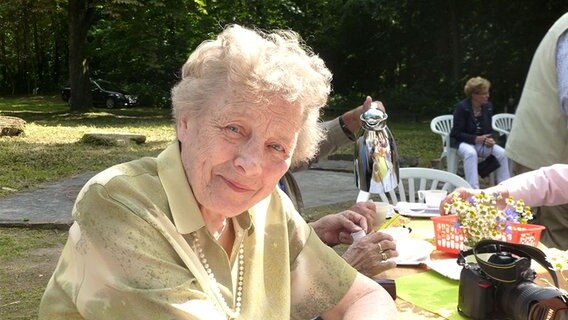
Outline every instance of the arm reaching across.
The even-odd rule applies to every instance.
[[[461,188],[456,189],[454,193],[458,192],[463,200],[481,192],[491,194],[498,193],[501,197],[502,205],[504,205],[504,200],[510,196],[516,199],[522,199],[527,205],[535,207],[544,206],[552,206],[568,203],[568,192],[564,191],[568,189],[568,165],[564,164],[556,164],[551,166],[545,167],[522,174],[506,180],[496,186],[482,190]],[[445,198],[440,205],[440,212],[444,215],[444,203],[451,203],[451,194]]]

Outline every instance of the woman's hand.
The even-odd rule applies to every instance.
[[[490,139],[494,142],[494,141],[491,134],[484,134],[486,135],[482,135],[476,136],[475,140],[475,144],[481,144],[486,145],[486,141],[487,143],[488,139]]]
[[[439,207],[439,211],[441,215],[447,215],[452,213],[446,213],[445,209],[445,205],[448,204],[452,204],[454,195],[457,194],[463,200],[465,200],[472,196],[477,194],[481,192],[480,190],[475,189],[471,189],[460,187],[456,189],[453,192],[448,194],[441,202]]]
[[[365,231],[368,229],[367,220],[363,215],[351,210],[346,210],[339,213],[327,215],[311,223],[310,224],[320,239],[329,246],[333,246],[341,243],[344,244],[349,244],[354,242],[350,234],[361,230]]]
[[[360,116],[368,110],[369,110],[373,101],[371,97],[367,96],[363,104],[347,112],[342,115],[343,120],[349,130],[353,133],[358,132],[361,127],[361,123]],[[386,112],[383,104],[379,101],[374,101],[377,103],[377,107],[384,112]]]
[[[509,192],[504,186],[499,185],[497,186],[491,187],[483,190],[466,188],[461,187],[456,189],[451,193],[447,195],[445,199],[440,203],[439,210],[440,214],[443,215],[451,214],[450,212],[448,213],[445,212],[445,204],[453,204],[453,195],[458,195],[460,199],[465,200],[482,192],[489,195],[497,195],[497,207],[502,208],[506,207],[506,200],[509,196]]]
[[[359,202],[350,207],[349,210],[361,215],[365,217],[367,223],[367,227],[368,228],[364,229],[366,233],[370,233],[372,231],[375,224],[376,210],[376,204],[372,201],[368,201],[364,202]]]
[[[398,256],[398,253],[396,249],[396,244],[393,240],[392,236],[388,234],[380,232],[373,232],[355,242],[346,250],[342,257],[352,266],[364,275],[371,277],[375,276],[385,271],[396,267],[396,263],[393,261],[387,261],[387,259]]]
[[[492,136],[489,136],[486,140],[485,138],[484,145],[488,147],[493,147],[495,144],[496,143]]]

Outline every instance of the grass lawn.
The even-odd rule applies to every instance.
[[[68,106],[56,97],[35,97],[0,98],[0,116],[14,116],[26,120],[25,135],[16,137],[0,137],[0,174],[0,198],[19,191],[25,191],[36,188],[40,183],[56,180],[86,171],[98,171],[115,164],[146,156],[155,156],[175,137],[169,109],[138,108],[124,109],[97,109],[93,112],[78,115],[69,113]],[[418,157],[420,166],[429,167],[432,159],[438,158],[441,151],[440,137],[429,130],[429,121],[416,122],[389,120],[389,125],[396,138],[400,155]],[[147,136],[146,143],[140,145],[114,146],[95,146],[80,142],[84,133],[101,132],[129,132]],[[353,145],[338,150],[338,153],[353,154]]]
[[[28,98],[20,98],[14,99],[0,98],[0,115],[20,117],[27,122],[24,136],[0,138],[0,167],[5,169],[0,172],[0,197],[16,192],[33,189],[40,183],[59,179],[87,171],[99,171],[112,165],[145,156],[157,155],[175,137],[169,110],[145,108],[121,109],[97,109],[93,112],[79,115],[69,113],[67,105],[54,98],[49,98],[33,99],[34,103],[30,103]],[[86,132],[127,132],[146,135],[146,143],[139,145],[134,144],[123,146],[97,146],[81,143],[81,138]]]
[[[115,164],[145,156],[155,156],[175,137],[169,110],[145,108],[119,109],[97,109],[92,112],[79,115],[69,113],[68,106],[55,97],[36,97],[0,98],[0,116],[14,116],[26,120],[25,135],[16,137],[0,137],[0,198],[22,191],[32,190],[40,184],[87,171],[98,171]],[[36,319],[38,305],[45,287],[54,269],[67,236],[66,231],[8,228],[0,228],[0,319]],[[400,155],[419,157],[419,166],[430,167],[430,160],[438,158],[441,151],[440,138],[429,130],[429,121],[419,122],[398,121],[389,119],[389,125],[396,138]],[[96,146],[84,144],[80,140],[84,133],[95,132],[130,132],[147,136],[146,144],[120,146]],[[346,208],[350,203],[333,205],[305,210],[310,216],[317,217]],[[338,151],[343,154],[353,154],[353,147],[349,146]],[[337,251],[345,250],[338,246]]]
[[[39,302],[58,260],[60,254],[69,232],[56,230],[44,230],[21,228],[0,228],[0,319],[37,319]]]

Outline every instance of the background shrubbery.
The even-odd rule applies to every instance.
[[[165,107],[169,105],[169,90],[178,78],[178,71],[190,52],[202,41],[217,34],[224,25],[234,23],[266,29],[291,28],[300,33],[308,44],[323,57],[334,74],[334,99],[329,103],[333,109],[348,109],[368,95],[385,101],[391,112],[425,118],[448,112],[462,94],[463,83],[471,76],[483,75],[492,82],[492,99],[497,111],[512,111],[520,95],[532,55],[546,31],[568,8],[568,2],[561,0],[532,0],[510,1],[477,0],[461,1],[312,0],[210,1],[184,0],[98,0],[77,0],[92,9],[87,18],[93,17],[85,45],[87,66],[91,77],[109,80],[140,96],[143,106]],[[40,94],[56,94],[69,79],[68,34],[68,17],[80,14],[69,10],[67,0],[38,0],[34,1],[4,1],[0,6],[0,95],[31,94],[36,88]]]

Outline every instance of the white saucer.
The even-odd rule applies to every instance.
[[[422,218],[439,216],[439,212],[438,207],[432,208],[434,207],[429,207],[424,203],[411,203],[402,201],[398,202],[395,208],[401,215],[409,217],[422,217]]]
[[[430,260],[430,253],[434,250],[434,246],[430,243],[424,240],[410,238],[406,237],[407,238],[395,238],[397,249],[399,256],[389,259],[395,261],[399,265],[416,265],[428,263]]]
[[[399,211],[412,211],[416,212],[423,211],[427,209],[427,207],[425,203],[414,203],[402,201],[401,201],[396,204],[395,208]]]
[[[418,218],[425,218],[436,217],[440,216],[439,212],[437,209],[431,211],[427,210],[419,212],[409,211],[399,211],[399,212],[402,216]]]

